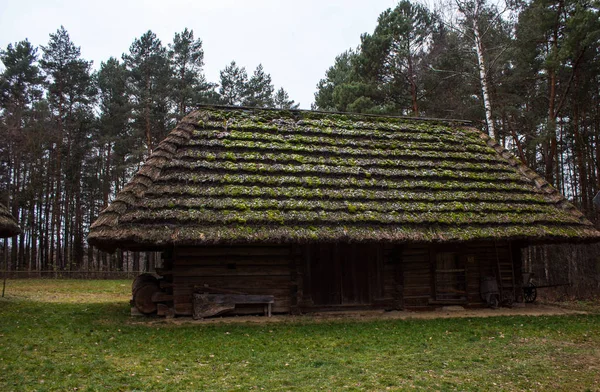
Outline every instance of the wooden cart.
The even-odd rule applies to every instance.
[[[571,286],[573,283],[565,283],[549,285],[536,285],[534,282],[534,273],[523,273],[523,296],[524,302],[528,303],[532,303],[536,300],[537,296],[537,290],[543,288],[557,287],[564,286]]]

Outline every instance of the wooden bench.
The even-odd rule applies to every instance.
[[[199,319],[214,316],[233,310],[236,305],[247,304],[262,304],[264,307],[264,312],[265,316],[271,317],[272,305],[274,302],[274,296],[270,295],[231,294],[221,294],[195,293],[193,296],[193,319]]]

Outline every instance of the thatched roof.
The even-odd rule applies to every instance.
[[[13,216],[12,216],[4,205],[0,204],[0,238],[12,237],[20,233],[20,229],[16,221]]]
[[[460,241],[486,239],[576,240],[600,239],[600,234],[589,221],[544,180],[483,133],[462,123],[344,114],[215,107],[198,110],[185,118],[156,149],[136,175],[92,226],[88,239],[90,244],[103,248],[157,249],[163,246],[271,242],[347,241]]]

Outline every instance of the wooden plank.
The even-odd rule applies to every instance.
[[[267,295],[225,294],[194,294],[194,299],[198,299],[206,302],[217,303],[249,304],[266,304],[274,302],[274,297],[271,295]]]
[[[252,305],[240,305],[240,307],[234,309],[231,313],[235,315],[252,314],[258,314],[262,313],[262,306]],[[193,312],[193,305],[190,298],[190,302],[182,303],[176,303],[173,307],[175,314],[183,316],[192,316]],[[272,307],[272,312],[277,313],[288,313],[290,310],[290,306],[289,301],[279,301],[276,299]]]

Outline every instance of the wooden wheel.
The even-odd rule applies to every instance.
[[[527,286],[523,288],[524,294],[524,301],[527,303],[532,303],[536,300],[537,296],[537,290],[536,286],[532,283],[530,282]]]

